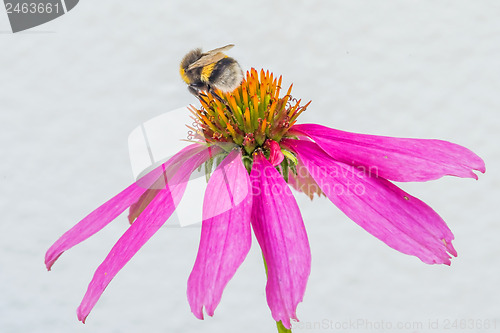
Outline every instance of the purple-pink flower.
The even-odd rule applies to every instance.
[[[452,243],[454,236],[442,218],[425,203],[405,192],[391,182],[424,181],[436,179],[446,175],[478,179],[473,169],[485,173],[485,165],[481,158],[466,148],[446,141],[398,138],[349,133],[314,124],[295,125],[298,115],[307,108],[291,98],[291,87],[283,98],[279,96],[281,81],[262,71],[259,79],[256,70],[251,70],[241,87],[230,93],[221,93],[217,99],[209,93],[201,100],[203,108],[191,110],[199,126],[196,130],[198,142],[190,145],[98,208],[67,232],[47,251],[45,262],[49,270],[62,253],[96,233],[129,207],[131,225],[98,268],[77,311],[78,319],[84,322],[106,287],[116,274],[171,216],[182,197],[191,173],[205,163],[211,163],[219,157],[224,157],[210,176],[205,193],[200,243],[197,257],[188,281],[187,294],[193,315],[203,320],[204,311],[211,317],[221,299],[224,288],[244,260],[250,248],[253,230],[262,251],[268,274],[266,296],[273,319],[289,329],[292,319],[297,320],[296,307],[303,298],[311,266],[310,248],[302,217],[289,185],[311,197],[323,194],[358,225],[391,247],[403,253],[416,256],[426,264],[450,264],[450,258],[457,255]]]

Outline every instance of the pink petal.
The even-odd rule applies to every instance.
[[[134,183],[117,195],[98,208],[69,230],[58,239],[49,249],[46,253],[45,262],[48,271],[62,253],[77,244],[85,240],[100,230],[119,215],[134,202],[144,193],[145,189],[138,186]]]
[[[300,140],[285,140],[284,144],[294,151],[329,199],[351,219],[367,231],[384,242],[391,247],[403,253],[416,256],[426,263],[430,264],[439,263],[450,264],[450,257],[447,252],[457,256],[451,242],[454,238],[452,233],[439,215],[423,202],[400,189],[385,179],[369,176],[355,168],[335,160],[314,143]]]
[[[203,319],[203,305],[208,315],[212,316],[221,299],[223,290],[245,258],[251,246],[251,236],[250,221],[252,200],[249,176],[242,162],[242,156],[240,150],[233,150],[217,168],[211,177],[206,189],[203,210],[203,219],[200,243],[197,258],[189,278],[187,294],[192,311],[197,318]],[[220,206],[227,206],[225,211],[220,211]]]
[[[133,184],[95,210],[73,227],[61,236],[48,250],[45,257],[45,263],[48,270],[50,270],[52,266],[62,253],[67,250],[85,240],[103,228],[141,197],[148,187],[157,182],[157,180],[162,174],[164,170],[172,165],[176,165],[179,161],[183,161],[192,156],[207,148],[198,144],[194,144],[185,148],[175,155],[167,162],[149,173],[137,182]]]
[[[281,164],[281,163],[284,159],[284,155],[281,151],[281,149],[279,145],[276,141],[268,139],[266,142],[267,147],[268,146],[270,153],[269,161],[273,166],[277,166]]]
[[[160,190],[143,212],[139,216],[135,222],[131,225],[114,246],[103,262],[97,269],[89,285],[86,293],[77,311],[78,319],[84,322],[91,310],[94,306],[109,283],[118,272],[153,235],[165,222],[172,214],[183,195],[190,175],[193,171],[209,158],[211,153],[209,149],[206,148],[185,160],[181,169],[176,173],[163,190]]]
[[[131,225],[135,220],[149,204],[157,194],[159,190],[163,189],[168,178],[169,185],[173,185],[177,178],[175,175],[180,169],[184,167],[184,162],[188,157],[198,153],[205,149],[207,149],[211,157],[215,156],[223,151],[220,147],[214,146],[206,148],[202,145],[196,144],[187,147],[177,154],[172,157],[168,162],[163,164],[152,171],[145,177],[141,178],[137,183],[142,187],[148,188],[135,203],[130,206],[128,218]],[[156,177],[155,183],[151,183],[150,178]]]
[[[184,182],[186,181],[184,177],[178,177],[177,174],[185,168],[185,163],[187,159],[196,155],[202,152],[208,156],[207,159],[220,153],[224,150],[216,146],[207,147],[203,144],[199,144],[195,143],[186,147],[173,156],[167,161],[146,174],[145,176],[138,179],[136,183],[140,186],[149,189],[164,189],[167,179],[169,186],[176,185],[180,182]]]
[[[158,189],[154,188],[155,189],[149,189],[144,192],[137,201],[130,206],[129,211],[128,219],[130,224],[132,224],[145,209],[158,193],[158,192],[162,190]]]
[[[254,192],[252,214],[252,224],[254,232],[262,250],[268,269],[268,280],[266,288],[267,301],[275,321],[281,321],[286,328],[291,328],[290,318],[296,319],[296,306],[302,301],[310,271],[311,256],[306,232],[298,206],[290,190],[282,177],[261,152],[255,156],[250,177]]]
[[[485,173],[485,166],[483,160],[469,149],[450,142],[439,140],[417,139],[399,138],[359,134],[341,131],[315,124],[303,124],[292,126],[292,133],[305,135],[311,138],[326,152],[336,160],[358,167],[369,173],[388,179],[396,181],[423,181],[437,179],[445,175],[451,175],[461,177],[468,177],[477,179],[477,175],[471,170],[476,170]]]

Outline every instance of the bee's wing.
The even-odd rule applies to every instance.
[[[234,47],[234,44],[228,44],[228,45],[218,48],[205,52],[205,54],[209,55],[211,54],[215,54],[220,52],[224,52]]]
[[[215,63],[227,56],[224,53],[220,52],[213,54],[207,54],[203,56],[195,62],[190,65],[187,69],[187,70],[191,70],[195,68],[202,67],[203,67],[210,64]]]
[[[228,45],[208,51],[204,53],[202,57],[195,62],[190,65],[187,70],[190,70],[196,68],[205,66],[210,64],[215,63],[224,58],[225,56],[224,52],[234,47],[234,44],[228,44]]]

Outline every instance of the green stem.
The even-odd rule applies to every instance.
[[[282,321],[277,321],[279,322],[276,322],[278,333],[292,333],[292,330],[290,329],[288,329],[283,325]],[[266,278],[268,275],[268,269],[267,264],[265,260],[263,253],[262,256],[265,268],[266,274]]]
[[[279,333],[290,333],[292,332],[291,329],[287,329],[286,326],[285,328],[281,321],[277,322],[276,321],[277,328]]]

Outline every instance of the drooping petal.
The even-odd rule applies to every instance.
[[[185,148],[175,155],[168,161],[143,177],[136,183],[133,184],[99,207],[61,236],[47,251],[45,257],[45,263],[48,270],[50,270],[52,266],[62,253],[67,250],[85,240],[103,228],[119,215],[127,208],[139,200],[148,187],[157,182],[158,178],[161,177],[165,169],[177,164],[202,151],[208,148],[198,144],[194,144]]]
[[[248,174],[243,164],[240,150],[233,150],[217,168],[209,180],[204,199],[202,228],[199,249],[195,264],[188,280],[187,296],[193,313],[198,319],[203,319],[203,306],[208,315],[212,316],[221,299],[223,290],[245,258],[251,246],[251,230],[250,223],[252,199],[252,193]]]
[[[326,152],[335,159],[350,165],[363,168],[365,171],[390,180],[399,181],[424,181],[436,179],[446,175],[462,177],[478,178],[473,169],[485,173],[485,165],[483,160],[469,149],[456,144],[440,140],[398,138],[352,133],[333,129],[315,124],[301,124],[292,126],[291,132],[304,135],[312,139]]]
[[[403,253],[416,256],[426,263],[430,264],[439,263],[450,264],[450,257],[447,252],[456,256],[456,252],[451,243],[454,238],[453,234],[439,215],[422,201],[408,194],[387,180],[369,175],[349,165],[336,161],[314,143],[300,140],[285,140],[284,145],[293,150],[330,200],[351,219],[367,231],[384,242],[391,247]]]
[[[128,218],[130,224],[132,224],[145,209],[158,193],[161,189],[152,188],[154,189],[149,189],[144,192],[138,199],[138,200],[131,205],[129,209],[129,213]]]
[[[310,271],[311,256],[306,232],[299,208],[290,190],[282,177],[261,152],[255,156],[250,177],[254,191],[252,213],[252,226],[263,253],[264,258],[267,264],[268,274],[268,280],[266,288],[267,301],[275,321],[281,321],[286,328],[291,328],[290,318],[296,319],[296,306],[302,301]]]
[[[159,190],[163,188],[167,179],[169,180],[169,184],[173,186],[177,178],[175,175],[180,169],[184,167],[184,162],[186,158],[206,149],[204,146],[198,144],[189,146],[173,157],[168,161],[148,174],[149,178],[157,176],[156,180],[152,185],[145,176],[136,182],[142,187],[146,187],[148,188],[135,203],[130,206],[128,218],[131,225],[135,220],[149,204],[157,194]],[[207,147],[209,154],[213,157],[224,151],[221,147],[216,146]]]
[[[86,293],[77,311],[78,319],[84,322],[91,310],[94,306],[109,283],[119,271],[168,219],[174,211],[184,192],[190,175],[193,171],[210,157],[211,153],[209,149],[206,148],[184,161],[182,168],[177,171],[161,191],[160,189],[157,194],[137,219],[127,230],[117,242],[103,262],[97,269],[89,285]]]
[[[134,202],[144,193],[145,189],[138,186],[134,183],[117,195],[98,208],[69,230],[64,234],[50,247],[45,256],[45,265],[49,271],[52,266],[62,253],[77,244],[88,238],[100,230],[119,215]]]

